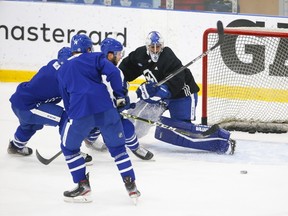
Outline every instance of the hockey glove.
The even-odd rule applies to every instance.
[[[171,93],[169,90],[167,85],[154,86],[157,84],[153,82],[149,82],[141,85],[139,87],[136,91],[138,97],[148,103],[157,103],[163,99],[166,99],[171,97]]]
[[[123,97],[118,97],[116,100],[116,105],[119,112],[121,112],[125,110],[133,108],[132,109],[136,108],[135,107],[135,103],[130,103],[130,98],[127,96]]]
[[[155,83],[151,82],[145,82],[147,83],[142,83],[138,88],[136,91],[137,97],[141,99],[141,100],[145,100],[151,98],[149,97],[153,97],[156,93],[157,90],[155,86],[154,88]]]
[[[167,99],[171,97],[171,93],[170,90],[169,90],[167,85],[161,84],[163,85],[158,86],[157,89],[155,96],[157,96],[161,98],[162,99]]]

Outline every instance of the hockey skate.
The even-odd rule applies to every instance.
[[[139,198],[141,194],[138,190],[136,186],[135,181],[132,181],[131,177],[129,176],[127,177],[125,177],[124,180],[125,186],[129,196],[132,200],[135,205],[136,205],[138,201],[138,196]]]
[[[87,173],[85,179],[80,181],[75,189],[69,191],[65,191],[64,194],[64,201],[68,202],[77,203],[85,203],[92,202],[91,191],[89,180],[89,173]]]
[[[84,157],[86,165],[93,165],[92,156],[91,156],[88,154],[81,152],[81,155]]]
[[[236,141],[230,138],[228,141],[230,149],[230,150],[229,154],[232,155],[235,153],[236,145]]]
[[[32,154],[33,152],[34,151],[30,148],[25,146],[22,147],[24,148],[19,148],[16,146],[15,145],[13,141],[11,141],[13,140],[9,141],[8,149],[7,150],[8,154],[12,154],[24,156],[28,156]]]
[[[148,150],[144,148],[139,145],[139,147],[134,151],[132,151],[134,155],[135,155],[139,158],[143,160],[148,160],[152,159],[154,155],[153,154],[153,153]]]

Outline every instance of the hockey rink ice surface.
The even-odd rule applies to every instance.
[[[157,140],[153,138],[154,128],[151,128],[148,135],[140,139],[140,143],[154,153],[154,161],[143,161],[137,158],[128,150],[137,176],[136,184],[142,194],[136,207],[128,196],[115,164],[107,152],[95,152],[82,145],[82,151],[92,154],[94,164],[86,168],[89,173],[93,199],[93,203],[64,203],[62,194],[65,190],[69,190],[75,187],[66,164],[62,155],[47,166],[40,163],[35,156],[36,148],[45,158],[50,158],[59,151],[59,142],[58,128],[46,127],[34,135],[28,145],[34,149],[33,155],[28,157],[15,157],[7,154],[8,142],[19,124],[10,107],[9,98],[15,90],[17,83],[0,83],[0,100],[1,104],[0,121],[1,126],[0,165],[1,184],[0,191],[0,215],[5,216],[70,216],[74,215],[117,216],[232,216],[288,216],[288,134],[252,134],[237,132],[232,132],[232,137],[238,141],[235,155],[220,155],[177,147]],[[241,171],[248,171],[242,175]]]

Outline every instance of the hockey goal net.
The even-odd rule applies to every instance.
[[[288,30],[269,30],[262,28],[226,28],[224,31],[224,43],[207,56],[203,58],[202,91],[203,95],[202,106],[202,124],[206,124],[211,125],[217,123],[227,130],[231,130],[244,131],[252,133],[256,132],[273,133],[286,133],[288,129]],[[205,51],[216,43],[218,39],[217,30],[212,28],[205,31],[203,37],[203,50]]]

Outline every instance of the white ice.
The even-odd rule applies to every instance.
[[[0,121],[1,126],[0,165],[1,182],[0,187],[0,215],[5,216],[67,216],[71,215],[120,216],[157,216],[161,215],[170,216],[275,216],[288,216],[288,134],[252,134],[237,132],[232,132],[232,137],[237,140],[237,147],[235,155],[220,155],[178,147],[153,139],[153,127],[148,135],[140,139],[141,144],[152,151],[156,159],[152,161],[143,161],[130,154],[136,174],[138,188],[142,194],[136,207],[128,196],[112,158],[107,152],[97,152],[87,149],[83,145],[82,150],[92,155],[94,160],[94,165],[86,168],[90,174],[93,202],[84,204],[64,203],[62,195],[64,191],[75,187],[66,164],[62,155],[50,164],[46,166],[40,163],[34,154],[28,157],[16,157],[7,154],[8,139],[12,138],[19,123],[10,108],[9,98],[15,90],[17,83],[0,83],[0,100],[1,104]],[[47,126],[36,134],[29,142],[29,146],[39,151],[47,159],[59,151],[59,137],[57,128]],[[248,174],[240,174],[241,170],[246,170]]]

